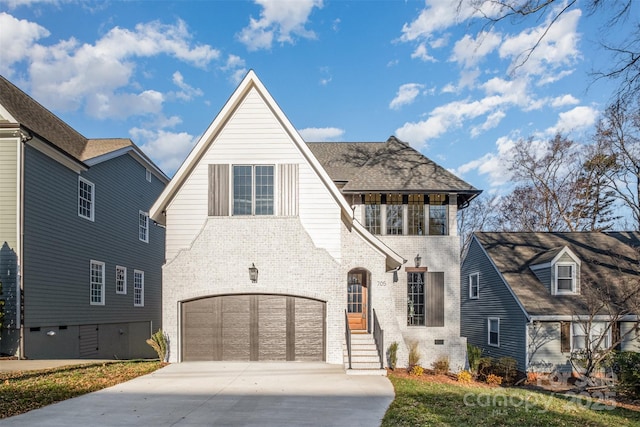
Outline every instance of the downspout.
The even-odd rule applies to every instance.
[[[24,130],[20,132],[21,137],[19,169],[20,188],[19,199],[19,252],[18,256],[19,258],[17,272],[17,280],[18,284],[17,288],[18,294],[16,300],[18,306],[17,315],[17,322],[19,329],[19,342],[18,359],[25,359],[25,353],[24,338],[25,334],[24,327],[24,294],[23,273],[24,251],[24,196],[25,192],[24,185],[24,179],[25,173],[24,169],[25,143],[32,139],[32,135]]]

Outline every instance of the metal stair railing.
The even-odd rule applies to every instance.
[[[384,369],[384,357],[383,359],[384,351],[384,333],[380,326],[375,310],[373,308],[373,335],[374,339],[377,349],[380,361],[380,369]]]
[[[345,336],[347,349],[348,361],[348,369],[352,369],[352,363],[351,342],[351,330],[350,330],[348,317],[347,310],[345,310],[345,321],[346,329]]]

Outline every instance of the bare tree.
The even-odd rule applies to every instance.
[[[587,378],[591,378],[604,360],[630,338],[635,337],[640,329],[640,273],[637,267],[640,260],[639,247],[632,248],[633,255],[607,251],[606,255],[596,260],[588,260],[593,264],[607,264],[612,269],[612,273],[606,277],[592,277],[582,282],[580,291],[583,299],[585,311],[576,312],[575,316],[579,321],[584,333],[584,342],[581,348],[573,351],[570,358],[572,365],[576,368]],[[627,326],[625,330],[621,330],[621,323]]]
[[[469,5],[475,9],[478,15],[484,18],[486,22],[485,27],[498,25],[505,21],[516,22],[522,22],[528,20],[547,23],[544,30],[536,41],[522,53],[515,66],[517,68],[525,64],[547,36],[550,30],[564,14],[585,4],[588,14],[606,17],[605,28],[597,34],[591,35],[595,39],[599,39],[600,43],[611,55],[611,60],[607,69],[594,71],[595,77],[611,79],[619,83],[616,97],[623,99],[635,99],[640,93],[640,24],[635,16],[631,16],[630,12],[633,6],[633,0],[610,1],[606,0],[588,0],[582,3],[575,0],[459,0],[458,9],[462,9],[464,5]],[[627,25],[632,29],[622,41],[610,42],[607,36],[618,35],[620,24]],[[637,20],[629,23],[630,19]]]
[[[604,154],[610,157],[614,162],[608,172],[609,174],[608,186],[619,200],[630,210],[633,220],[632,228],[640,231],[640,105],[636,103],[630,104],[619,101],[610,106],[605,112],[602,120],[598,123],[595,136],[596,144]]]
[[[458,211],[458,234],[461,240],[461,256],[465,253],[470,243],[473,232],[478,231],[486,231],[495,230],[497,226],[496,219],[497,221],[496,210],[500,199],[495,195],[492,196],[480,195],[465,209]]]
[[[573,231],[600,231],[608,229],[619,219],[614,210],[615,195],[610,186],[610,173],[615,164],[612,156],[597,150],[592,146],[578,144],[561,135],[557,135],[545,144],[535,143],[532,139],[519,141],[514,147],[512,163],[509,169],[517,185],[511,193],[502,198],[498,211],[497,228],[504,231],[554,232]]]

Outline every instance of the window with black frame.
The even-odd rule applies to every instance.
[[[365,211],[365,226],[367,230],[371,233],[375,235],[381,234],[381,194],[377,193],[371,193],[364,195]]]
[[[447,211],[448,197],[444,194],[431,194],[429,197],[429,235],[447,235],[448,233],[447,225],[448,225]]]
[[[409,272],[407,278],[408,293],[407,296],[408,305],[407,310],[407,322],[408,326],[425,326],[425,299],[424,272]]]
[[[408,235],[421,235],[425,234],[424,223],[424,194],[410,194],[408,197]]]

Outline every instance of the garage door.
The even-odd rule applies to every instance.
[[[291,296],[261,295],[233,295],[212,297],[182,303],[182,360],[187,361],[214,360],[263,361],[323,361],[325,352],[325,303],[309,299]]]

